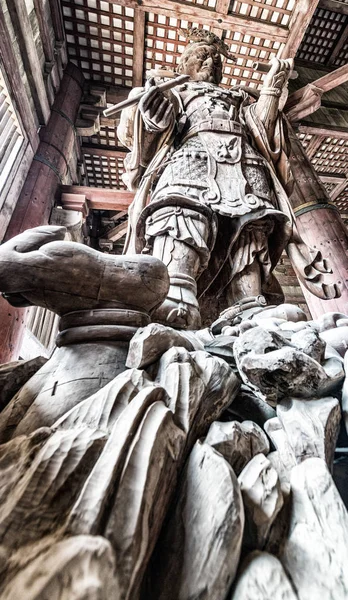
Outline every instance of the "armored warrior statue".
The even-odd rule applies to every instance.
[[[320,254],[306,247],[298,235],[288,199],[291,190],[291,172],[289,168],[285,124],[280,113],[293,61],[273,59],[257,101],[242,87],[224,89],[218,86],[222,78],[221,39],[196,30],[180,61],[177,72],[190,75],[190,81],[162,94],[153,78],[148,81],[146,91],[138,106],[123,110],[118,131],[119,138],[131,151],[126,158],[124,179],[129,189],[137,191],[130,213],[130,228],[127,245],[127,252],[148,252],[161,259],[168,267],[170,282],[168,297],[154,315],[154,319],[172,326],[194,329],[200,326],[200,312],[197,298],[209,289],[215,298],[223,293],[228,307],[251,298],[266,303],[277,304],[283,300],[282,290],[272,272],[284,248],[288,249],[299,277],[316,294],[324,298],[338,292],[324,284],[320,272],[326,272]],[[148,194],[151,202],[146,206]]]

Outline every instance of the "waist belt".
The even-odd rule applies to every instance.
[[[204,120],[194,125],[188,129],[185,133],[181,143],[182,144],[187,141],[187,139],[200,132],[220,132],[229,133],[241,136],[245,134],[242,127],[238,122],[231,121],[224,119],[213,118]]]

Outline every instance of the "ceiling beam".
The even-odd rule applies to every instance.
[[[24,82],[21,76],[18,60],[8,27],[4,13],[0,4],[0,60],[6,67],[6,74],[9,85],[11,91],[11,95],[15,102],[26,134],[34,153],[39,145],[39,138],[31,104],[28,97]]]
[[[335,173],[319,172],[318,173],[319,177],[322,182],[325,183],[329,183],[340,184],[343,182],[347,183],[347,179],[345,175]]]
[[[348,183],[348,179],[345,179],[345,180],[339,183],[333,190],[330,194],[330,198],[332,201],[336,200],[341,193],[345,190]]]
[[[134,197],[134,193],[129,191],[112,189],[73,185],[63,185],[61,188],[61,203],[62,207],[68,210],[79,210],[84,213],[86,205],[89,210],[107,210],[116,211],[127,210]]]
[[[316,80],[297,90],[289,96],[285,108],[288,118],[292,121],[300,120],[316,111],[321,106],[321,95],[339,86],[348,81],[348,63],[341,67],[328,73]]]
[[[126,234],[128,225],[128,220],[125,220],[127,221],[121,223],[107,232],[106,237],[109,241],[115,242],[120,239]]]
[[[144,63],[145,51],[145,12],[136,9],[134,13],[134,28],[133,37],[134,41],[133,52],[133,74],[132,83],[133,87],[138,87],[142,86],[143,82]]]
[[[297,0],[295,6],[289,25],[289,34],[284,46],[280,50],[278,54],[278,58],[294,58],[301,43],[307,28],[318,5],[318,0]]]
[[[305,149],[306,155],[307,153],[308,158],[312,159],[321,146],[325,139],[325,136],[313,136]]]
[[[12,21],[24,66],[40,125],[44,125],[48,122],[51,112],[41,66],[27,9],[26,4],[20,0],[13,0],[9,5],[9,9]]]
[[[284,26],[274,24],[258,19],[233,14],[227,15],[212,9],[193,4],[189,5],[181,0],[141,0],[140,6],[136,0],[111,0],[110,4],[116,4],[136,8],[144,11],[185,20],[189,22],[196,22],[200,24],[205,24],[221,30],[227,29],[244,34],[261,37],[273,41],[286,42],[288,35],[288,28]]]
[[[348,128],[338,127],[332,125],[324,124],[315,124],[311,122],[302,121],[297,128],[300,133],[306,133],[314,135],[321,135],[325,137],[332,137],[338,139],[348,139]]]
[[[122,158],[124,159],[127,153],[125,150],[118,150],[108,147],[103,147],[91,145],[91,146],[86,145],[82,145],[81,148],[83,154],[98,156],[103,156],[113,158]]]
[[[320,0],[319,3],[319,7],[328,10],[346,15],[348,15],[348,4],[345,3],[338,0]]]

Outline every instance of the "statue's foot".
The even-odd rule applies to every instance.
[[[255,312],[262,310],[267,306],[267,302],[263,295],[247,297],[238,301],[233,305],[229,307],[222,312],[217,320],[213,323],[211,328],[214,335],[218,335],[224,326],[236,326],[243,320],[250,317]]]
[[[181,301],[179,302],[169,298],[167,298],[159,308],[152,313],[152,320],[174,328],[183,329],[195,330],[200,328],[201,322],[200,312],[198,307]]]

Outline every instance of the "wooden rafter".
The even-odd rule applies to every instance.
[[[314,124],[311,122],[304,121],[299,124],[298,129],[299,133],[307,133],[313,135],[320,135],[326,137],[324,138],[330,137],[344,139],[348,139],[348,128],[338,127],[332,125],[324,124]]]
[[[285,108],[286,111],[290,120],[295,121],[303,118],[314,112],[320,107],[322,94],[331,90],[339,86],[348,81],[348,63],[339,68],[326,74],[318,79],[297,90],[289,96]]]
[[[134,15],[134,42],[135,40],[133,51],[133,77],[132,79],[133,87],[137,87],[142,86],[143,80],[144,61],[145,51],[145,13],[136,8]]]
[[[125,235],[127,231],[128,221],[126,221],[121,223],[107,232],[106,237],[109,241],[111,241],[115,242],[120,239]]]
[[[111,3],[136,8],[143,11],[195,22],[212,26],[221,30],[228,29],[253,36],[260,36],[267,39],[285,43],[288,35],[288,28],[280,25],[276,25],[260,19],[255,19],[238,15],[227,15],[212,9],[192,4],[190,6],[185,2],[178,0],[142,0],[140,6],[136,0],[111,0]]]
[[[289,26],[289,34],[285,44],[277,55],[282,58],[294,58],[301,43],[305,32],[318,5],[318,0],[297,0],[295,6]]]
[[[324,141],[325,140],[325,136],[319,135],[317,136],[313,136],[308,145],[305,149],[307,155],[311,160],[316,153]]]
[[[347,178],[344,179],[344,180],[337,184],[333,191],[332,191],[330,195],[330,199],[333,201],[337,199],[341,193],[345,190],[348,182]]]
[[[83,144],[81,148],[83,154],[93,155],[100,156],[104,156],[112,158],[124,158],[126,155],[126,151],[115,149],[108,147],[101,147],[97,145],[92,145],[90,146]]]
[[[34,101],[35,106],[41,125],[45,125],[48,121],[50,114],[50,108],[40,63],[32,30],[26,5],[20,0],[12,0],[10,7],[12,21],[17,32],[17,38],[26,72]]]
[[[126,191],[105,188],[71,185],[63,185],[61,188],[61,204],[65,210],[79,210],[84,213],[85,205],[90,210],[107,210],[116,211],[127,210],[134,197],[134,193]]]
[[[6,65],[8,83],[13,95],[14,100],[19,113],[20,118],[34,153],[39,145],[39,140],[36,123],[32,113],[32,108],[28,98],[23,80],[19,71],[17,59],[15,52],[9,33],[2,7],[0,5],[0,57],[2,64]]]

